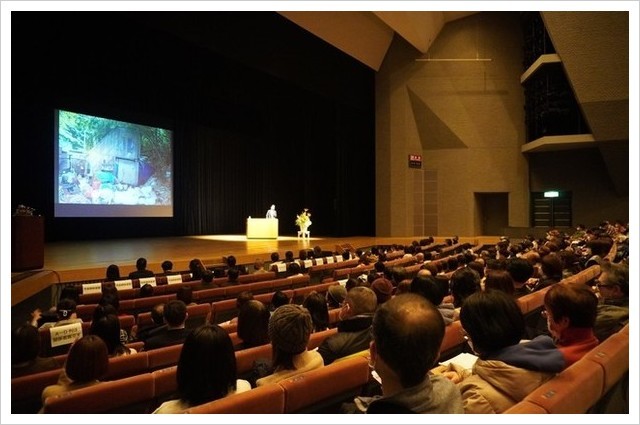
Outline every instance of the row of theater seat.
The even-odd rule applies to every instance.
[[[629,409],[628,381],[629,367],[629,325],[626,325],[623,329],[608,338],[588,353],[581,359],[532,392],[523,400],[509,409],[504,413],[530,414],[534,413],[543,414],[617,413],[628,413]]]

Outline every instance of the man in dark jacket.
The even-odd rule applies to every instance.
[[[377,306],[377,297],[373,290],[363,286],[359,286],[351,289],[348,293],[342,306],[340,313],[340,321],[338,324],[338,333],[329,337],[319,346],[318,351],[323,358],[325,366],[340,358],[361,351],[368,349],[370,342],[370,329],[375,311]]]

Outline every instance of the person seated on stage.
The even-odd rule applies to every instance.
[[[136,271],[130,273],[129,276],[130,279],[136,279],[148,277],[155,277],[154,273],[151,271],[146,269],[147,265],[147,260],[141,256],[136,262]]]
[[[167,325],[166,329],[160,330],[145,341],[145,351],[157,348],[184,343],[183,342],[191,330],[186,329],[185,324],[187,317],[187,311],[185,303],[179,300],[170,300],[165,306],[163,314],[164,320]]]
[[[271,205],[270,209],[267,211],[266,216],[267,219],[273,219],[277,218],[277,212],[275,208],[275,205]]]
[[[109,281],[113,281],[121,279],[119,267],[114,264],[112,264],[107,267],[106,272],[106,280]]]
[[[161,267],[163,271],[162,275],[166,276],[169,275],[173,274],[172,269],[173,271],[173,264],[170,260],[166,260],[162,262]]]
[[[315,351],[308,351],[307,346],[313,327],[311,317],[307,309],[295,304],[288,304],[278,308],[271,317],[269,324],[269,336],[272,343],[272,363],[273,373],[256,380],[256,385],[261,386],[282,381],[305,372],[319,368],[323,366],[322,356]]]
[[[178,399],[165,402],[152,413],[158,414],[181,413],[187,408],[223,398],[229,395],[247,391],[252,389],[248,381],[237,379],[236,360],[231,340],[227,332],[217,325],[204,325],[194,330],[185,340],[178,361],[176,375]]]
[[[371,289],[364,287],[355,287],[348,292],[341,309],[339,315],[340,320],[337,325],[338,333],[325,339],[319,347],[318,351],[323,358],[325,365],[333,363],[336,359],[364,350],[368,348],[371,340],[370,331],[374,313],[377,307],[377,298],[375,294]]]
[[[15,329],[12,333],[11,346],[11,378],[14,378],[59,368],[59,365],[53,357],[40,357],[40,338],[38,330],[33,326],[29,324],[25,324]]]

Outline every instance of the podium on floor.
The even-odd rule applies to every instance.
[[[11,256],[11,267],[12,271],[21,271],[44,268],[44,217],[40,216],[12,216],[12,222],[11,237],[12,241]]]

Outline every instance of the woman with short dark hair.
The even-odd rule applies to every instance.
[[[231,394],[247,391],[252,388],[247,381],[237,379],[236,362],[232,342],[227,332],[217,325],[204,325],[197,328],[186,337],[177,366],[177,371],[176,375],[179,398],[165,402],[152,413],[182,413],[185,409],[211,401],[223,398]]]

